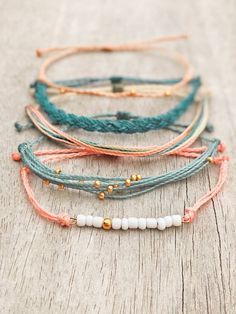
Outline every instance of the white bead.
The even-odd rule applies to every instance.
[[[93,226],[97,228],[101,228],[102,227],[104,218],[102,217],[97,216],[93,217]]]
[[[164,230],[166,228],[166,224],[164,218],[158,218],[157,221],[157,226],[158,230]]]
[[[128,218],[128,225],[130,229],[134,229],[138,228],[138,219],[135,217],[132,217]]]
[[[122,229],[124,230],[128,230],[129,225],[128,224],[128,219],[127,218],[123,218],[122,221]]]
[[[172,225],[172,217],[170,216],[165,216],[164,218],[166,225],[166,227],[171,227]]]
[[[88,226],[92,226],[93,224],[93,216],[89,215],[87,216],[86,217],[86,225]]]
[[[138,221],[138,228],[142,230],[146,229],[146,219],[144,218],[139,218]]]
[[[77,224],[80,228],[81,227],[85,226],[86,222],[86,216],[84,215],[78,215],[77,218]]]
[[[112,228],[116,230],[120,229],[122,224],[122,220],[119,218],[113,218],[112,221]]]
[[[182,218],[181,215],[172,215],[172,220],[173,226],[181,226],[182,222]]]
[[[157,220],[154,218],[147,218],[146,220],[146,224],[147,228],[156,228],[157,226]]]

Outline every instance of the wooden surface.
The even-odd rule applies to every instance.
[[[150,38],[158,35],[188,32],[191,37],[189,42],[170,45],[185,53],[211,89],[213,95],[210,120],[216,126],[213,136],[219,137],[227,144],[229,155],[234,156],[236,147],[235,138],[236,129],[235,82],[236,63],[235,54],[235,1],[211,0],[186,1],[179,0],[104,1],[100,0],[84,1],[48,0],[34,1],[0,0],[1,81],[0,88],[1,143],[0,256],[0,313],[187,313],[198,313],[231,314],[236,313],[236,249],[235,224],[236,218],[235,173],[236,167],[235,160],[231,161],[229,178],[223,192],[201,213],[193,224],[177,230],[172,229],[165,232],[152,231],[110,232],[88,229],[63,229],[47,222],[37,216],[26,198],[19,176],[19,164],[11,162],[10,154],[17,149],[18,144],[37,135],[36,131],[15,132],[13,124],[16,120],[24,121],[24,105],[31,100],[28,90],[28,84],[35,79],[40,61],[35,58],[34,50],[39,47],[85,43],[117,43]],[[192,204],[217,181],[217,169],[213,166],[190,179],[164,187],[144,196],[125,201],[111,201],[99,202],[91,195],[69,191],[60,192],[52,187],[43,188],[39,179],[31,178],[33,188],[42,205],[56,212],[68,211],[72,214],[83,213],[116,216],[159,216],[168,213],[183,213],[184,207]],[[174,76],[181,74],[181,70],[160,58],[153,52],[143,54],[103,55],[84,55],[62,63],[51,71],[52,78],[64,78],[94,75],[127,74],[148,77]],[[171,170],[189,161],[175,158],[169,159],[127,160],[103,158],[88,158],[70,162],[62,166],[65,171],[84,174],[127,175],[137,172],[146,175]],[[125,110],[147,115],[165,111],[169,104],[156,100],[118,101],[81,97],[67,104],[68,110],[85,114],[110,111]],[[137,144],[160,143],[165,141],[171,134],[153,132],[142,135],[116,137],[111,135],[87,134],[79,130],[79,135],[96,140]]]

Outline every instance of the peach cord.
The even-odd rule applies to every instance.
[[[44,134],[51,139],[51,136],[43,130],[40,125],[36,123],[36,121],[33,116],[32,113],[49,129],[58,134],[62,136],[70,142],[70,145],[77,147],[84,147],[97,154],[103,154],[117,156],[134,156],[139,157],[152,155],[161,152],[175,144],[186,136],[192,129],[192,127],[198,117],[199,111],[198,107],[197,113],[192,123],[179,135],[167,143],[161,146],[149,147],[140,147],[138,148],[132,147],[128,149],[136,149],[140,150],[144,149],[145,151],[122,152],[113,148],[112,150],[99,147],[95,147],[83,142],[73,137],[59,129],[48,121],[44,117],[39,111],[39,110],[31,105],[26,106],[26,111],[31,120],[34,124],[40,131],[40,132]],[[181,145],[167,154],[172,154],[182,150],[187,147],[188,147],[194,143],[200,134],[205,128],[208,118],[208,110],[206,111],[205,118],[200,127],[198,132],[195,136],[191,138],[183,145]],[[63,143],[68,144],[67,140],[57,139],[57,141]],[[123,146],[119,148],[124,148]]]
[[[177,89],[187,84],[192,79],[193,73],[192,67],[185,57],[178,53],[171,52],[159,46],[158,50],[168,55],[184,67],[185,73],[181,81],[173,85],[166,87],[163,91],[151,92],[145,92],[127,91],[115,93],[98,90],[75,88],[59,85],[48,79],[46,73],[49,67],[54,63],[66,57],[83,52],[102,52],[143,51],[153,49],[162,42],[174,41],[187,38],[187,34],[180,34],[182,35],[170,36],[165,36],[147,41],[135,43],[116,45],[93,45],[81,46],[61,47],[42,49],[38,49],[36,52],[39,57],[43,56],[50,53],[58,53],[47,58],[42,64],[39,71],[38,80],[46,84],[47,86],[58,89],[62,92],[74,92],[80,94],[99,96],[103,96],[115,98],[128,97],[161,97],[170,95]]]
[[[192,222],[200,208],[204,206],[220,191],[227,177],[228,163],[229,158],[226,156],[221,157],[214,157],[212,162],[220,165],[219,176],[218,182],[215,187],[211,190],[198,201],[197,201],[193,207],[185,209],[185,214],[182,220],[185,224],[186,223]],[[25,188],[27,195],[29,199],[36,211],[41,217],[45,218],[50,221],[55,222],[63,226],[71,226],[75,224],[73,218],[66,213],[62,214],[54,214],[47,211],[42,207],[36,199],[34,194],[30,186],[29,181],[28,175],[30,174],[30,169],[26,166],[21,168],[20,172],[23,184]],[[59,156],[55,155],[54,157],[50,157],[47,161],[52,160],[65,159],[65,155]],[[88,155],[93,154],[90,152],[81,152],[79,155],[78,152],[76,157]],[[222,144],[219,148],[220,149],[222,148]],[[44,151],[43,155],[47,154]],[[59,150],[57,152],[59,155]],[[73,158],[76,156],[74,154]]]

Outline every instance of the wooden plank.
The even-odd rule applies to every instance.
[[[122,42],[187,31],[192,38],[189,42],[172,45],[187,54],[212,91],[211,122],[216,126],[213,136],[221,138],[228,146],[228,152],[232,157],[235,150],[235,126],[236,108],[234,104],[234,89],[236,64],[234,56],[235,46],[235,1],[226,1],[201,0],[189,3],[183,0],[158,2],[153,0],[107,2],[96,0],[84,2],[59,0],[23,1],[10,0],[0,3],[1,30],[0,37],[2,56],[0,60],[2,82],[0,86],[1,100],[1,149],[0,160],[2,165],[0,227],[0,297],[1,313],[188,313],[236,313],[236,278],[235,205],[236,167],[235,160],[231,161],[229,180],[223,191],[198,218],[193,224],[179,230],[162,232],[149,231],[113,232],[107,233],[100,230],[78,229],[67,230],[48,223],[38,217],[27,200],[18,175],[19,165],[12,162],[9,157],[12,151],[16,150],[18,144],[37,135],[36,131],[28,131],[18,134],[13,127],[15,121],[24,119],[24,104],[32,101],[27,90],[29,83],[35,79],[40,61],[34,57],[34,50],[39,47],[85,43]],[[84,213],[111,215],[143,216],[160,215],[167,213],[183,213],[185,205],[190,205],[217,181],[217,172],[214,166],[187,180],[161,188],[147,195],[125,201],[111,201],[99,202],[90,195],[69,191],[60,192],[53,188],[42,187],[40,180],[32,177],[32,184],[41,203],[56,212],[68,211],[73,214]],[[116,74],[131,74],[146,77],[162,77],[164,72],[167,76],[181,74],[180,69],[158,57],[155,52],[138,54],[106,55],[85,55],[63,62],[51,71],[51,75],[58,78]],[[159,160],[149,158],[145,161],[102,158],[88,158],[69,162],[62,167],[67,171],[87,174],[120,175],[162,173],[187,162],[176,158]],[[86,114],[122,110],[129,110],[142,115],[151,115],[169,107],[165,102],[144,99],[112,101],[108,99],[81,97],[74,102],[67,103],[67,109]],[[92,134],[80,131],[80,137],[126,144],[152,144],[164,142],[171,134],[151,132],[143,135],[121,136]],[[186,119],[192,116],[190,111]]]

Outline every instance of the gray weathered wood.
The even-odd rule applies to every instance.
[[[1,146],[0,159],[1,163],[0,258],[0,313],[189,313],[236,313],[236,252],[235,229],[236,214],[235,205],[236,167],[235,160],[231,162],[229,179],[222,193],[200,214],[194,223],[182,229],[163,232],[149,231],[113,232],[107,233],[100,230],[82,229],[64,229],[48,223],[37,216],[27,200],[19,178],[19,164],[11,162],[10,155],[20,143],[36,135],[36,131],[26,131],[20,134],[15,132],[13,124],[16,120],[24,120],[24,105],[32,100],[27,90],[29,83],[35,79],[40,61],[34,57],[34,50],[39,47],[85,43],[124,42],[149,38],[160,35],[187,32],[192,36],[188,43],[169,44],[186,53],[212,91],[211,121],[215,126],[214,136],[220,137],[228,146],[228,154],[233,156],[236,148],[235,137],[236,132],[235,79],[236,64],[235,57],[235,15],[236,9],[234,0],[162,1],[149,0],[133,1],[81,1],[51,0],[31,1],[1,0],[0,4],[1,82],[0,86]],[[99,202],[91,195],[69,191],[60,192],[53,188],[42,187],[39,179],[32,177],[32,185],[41,203],[56,212],[68,211],[73,214],[84,213],[111,215],[143,216],[160,215],[166,213],[183,213],[185,205],[190,205],[216,182],[217,172],[214,166],[192,178],[180,183],[161,188],[145,196],[121,202],[111,201]],[[158,58],[153,51],[144,54],[102,55],[85,55],[63,62],[51,71],[51,75],[58,78],[113,74],[132,74],[142,76],[162,77],[164,72],[169,76],[181,73],[175,66]],[[178,166],[186,161],[175,158],[169,159],[140,161],[103,158],[87,158],[66,163],[62,168],[68,171],[107,175],[139,173],[146,175],[154,172],[159,173]],[[113,101],[108,99],[80,97],[75,104],[68,103],[68,109],[87,114],[128,109],[144,115],[163,111],[164,102],[159,104],[159,100],[127,100]],[[90,134],[80,131],[81,136],[113,142],[154,144],[164,142],[170,134],[152,132],[144,135],[122,136]]]

